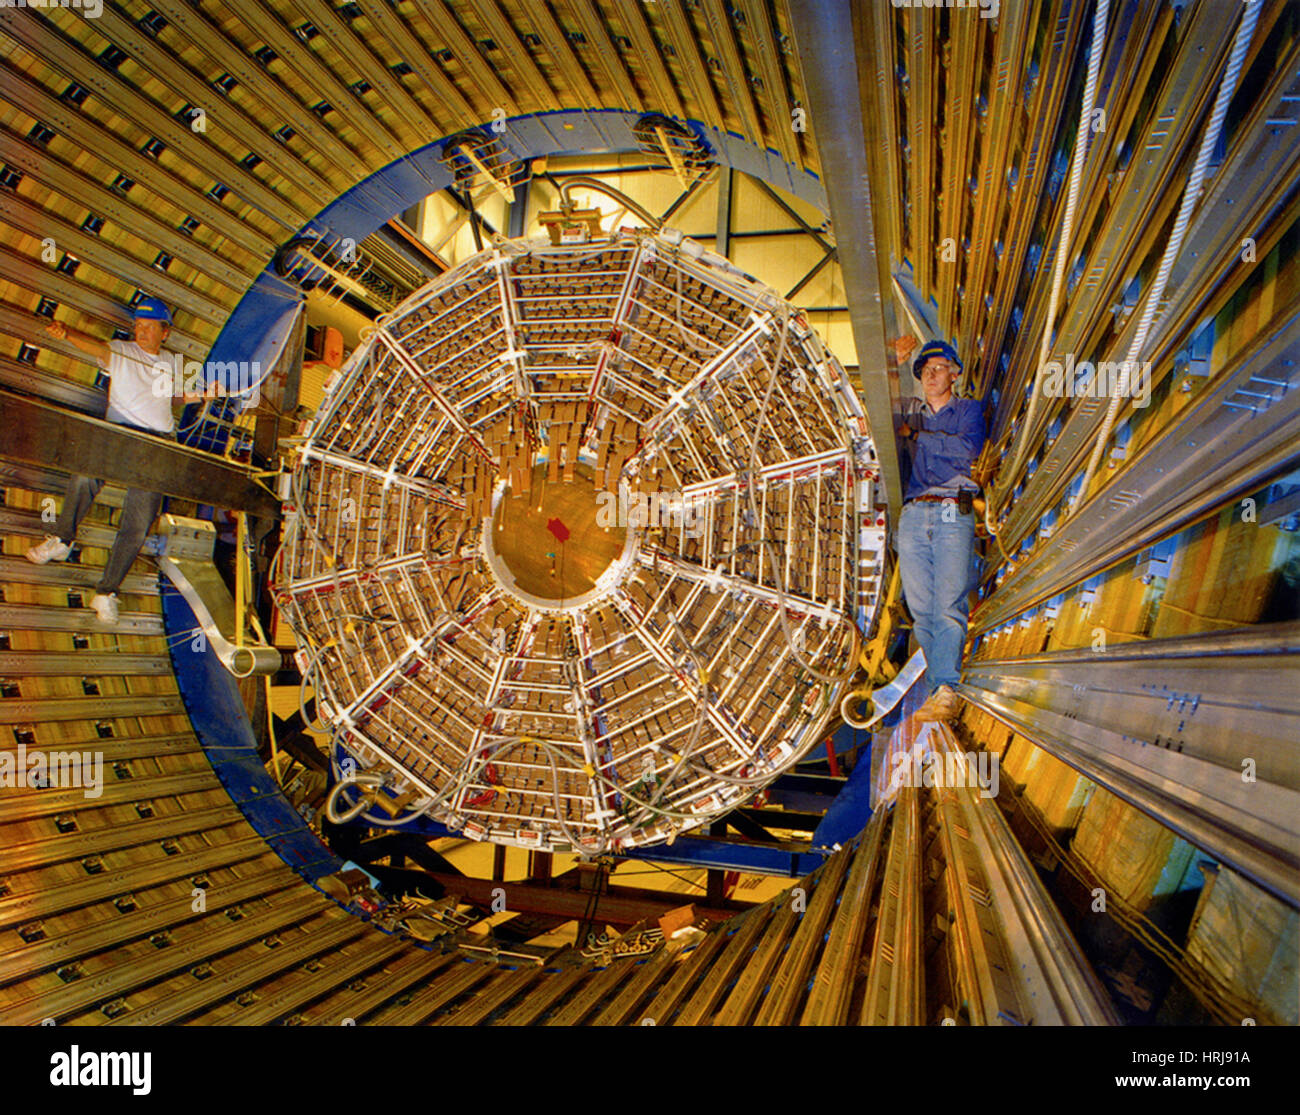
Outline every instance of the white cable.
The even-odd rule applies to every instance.
[[[1149,292],[1138,327],[1125,362],[1125,377],[1131,375],[1130,369],[1137,360],[1145,343],[1159,302],[1162,297],[1174,262],[1181,248],[1194,207],[1199,198],[1210,159],[1218,139],[1258,17],[1261,0],[1248,0],[1218,92],[1209,123],[1181,201],[1171,236],[1167,242],[1156,278]],[[1125,378],[1113,394],[1091,455],[1077,499],[1082,504],[1101,459],[1130,384]]]
[[[1001,494],[1006,495],[1023,462],[1028,443],[1029,432],[1036,418],[1053,336],[1053,330],[1073,226],[1084,163],[1090,146],[1091,126],[1099,68],[1104,46],[1109,0],[1097,0],[1087,74],[1072,162],[1063,225],[1054,263],[1054,271],[1047,315],[1044,323],[1038,363],[1027,411],[1023,421],[1017,425],[1013,440],[1015,451],[1009,464],[1002,467],[996,480],[990,486],[987,503],[992,506],[1002,498],[994,493],[1002,477],[1008,478]]]

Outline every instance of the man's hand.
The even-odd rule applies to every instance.
[[[913,431],[909,425],[905,422],[898,427],[898,435],[902,438],[907,439],[911,437],[913,433]]]
[[[192,403],[201,402],[223,397],[225,393],[221,384],[217,379],[205,386],[203,393],[186,392],[180,397],[184,403]]]
[[[892,344],[898,365],[906,366],[911,355],[919,345],[918,339],[914,336],[909,334],[893,339]]]
[[[53,339],[61,341],[66,340],[82,351],[96,358],[101,364],[107,362],[111,354],[108,344],[74,328],[61,321],[53,320],[46,325],[45,330]]]

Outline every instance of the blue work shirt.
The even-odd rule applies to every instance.
[[[987,437],[982,405],[976,400],[954,397],[936,413],[924,398],[912,397],[903,400],[902,419],[914,430],[918,431],[916,441],[905,440],[904,444],[911,448],[911,472],[904,496],[905,501],[923,495],[955,495],[963,487],[978,490],[978,485],[971,476],[973,465],[983,448]]]

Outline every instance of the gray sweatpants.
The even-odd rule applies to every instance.
[[[150,527],[157,516],[164,498],[162,494],[140,489],[128,489],[116,538],[100,581],[96,588],[97,593],[109,594],[117,591],[141,549]],[[75,539],[77,528],[104,484],[103,480],[76,475],[69,479],[61,512],[54,531],[62,541],[69,544]]]

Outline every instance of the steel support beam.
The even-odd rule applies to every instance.
[[[807,844],[784,842],[762,844],[697,836],[680,836],[672,844],[638,848],[623,859],[678,864],[691,867],[741,871],[794,878],[807,874],[821,866],[825,859],[824,852],[812,851]],[[401,827],[402,831],[421,833],[434,838],[459,837],[460,833],[449,829],[441,823],[424,818],[418,818]]]
[[[478,245],[477,250],[482,250],[481,230],[486,230],[491,237],[500,237],[500,232],[487,219],[482,216],[474,202],[474,194],[470,188],[462,192],[447,186],[444,192],[452,200],[455,205],[467,214]]]
[[[796,295],[828,264],[836,258],[836,250],[831,250],[823,255],[820,260],[809,269],[784,296],[787,301],[793,300]]]
[[[515,239],[521,238],[525,235],[531,188],[532,179],[530,174],[520,183],[516,185],[516,199],[508,206],[507,225],[507,233],[510,238]]]
[[[168,495],[272,518],[280,516],[280,503],[271,492],[250,478],[247,470],[210,455],[103,421],[0,390],[0,427],[6,431],[5,457],[12,461],[96,477],[130,488],[144,488]]]
[[[730,258],[731,219],[733,187],[733,172],[731,168],[725,167],[719,170],[717,190],[717,209],[715,250],[724,257]]]
[[[1103,652],[1086,649],[1059,651],[1022,658],[972,662],[967,666],[961,694],[1043,749],[1293,905],[1300,904],[1300,761],[1294,744],[1300,727],[1300,696],[1293,681],[1300,669],[1300,621],[1247,629],[1115,645]]]
[[[835,246],[824,238],[819,230],[809,225],[805,219],[763,180],[756,178],[750,178],[760,189],[783,213],[794,221],[800,231],[811,238],[826,253],[833,252]]]
[[[1258,348],[1237,358],[1115,480],[1090,498],[1014,570],[972,617],[971,632],[978,636],[1180,529],[1227,501],[1237,500],[1294,465],[1299,454],[1295,433],[1300,411],[1300,316],[1298,312],[1261,341]]]
[[[891,373],[887,360],[886,326],[882,302],[882,273],[889,274],[877,258],[864,137],[867,133],[855,51],[852,6],[847,0],[830,0],[820,4],[790,4],[789,14],[797,46],[827,193],[827,200],[852,319],[860,388],[875,444],[886,496],[894,522],[901,510],[901,474],[893,430],[899,395],[896,370]]]
[[[809,845],[784,842],[761,844],[738,840],[698,837],[679,837],[673,844],[639,848],[629,858],[703,868],[739,871],[792,878],[803,876],[820,867],[825,860],[825,853],[809,850]]]
[[[516,914],[538,914],[577,920],[584,917],[593,898],[590,891],[577,889],[577,879],[555,879],[549,887],[532,882],[513,882],[439,873],[428,873],[450,894],[469,904],[485,910],[491,908],[498,888],[504,888],[506,909]],[[598,922],[619,925],[632,925],[642,921],[653,922],[669,910],[693,900],[688,895],[630,888],[612,887],[599,893],[596,910]],[[714,922],[724,922],[747,908],[742,902],[716,906],[693,901],[697,915],[705,917]]]
[[[660,217],[662,223],[667,224],[674,214],[704,186],[713,180],[716,171],[710,170],[702,175],[678,196]],[[619,173],[626,173],[620,167]]]

